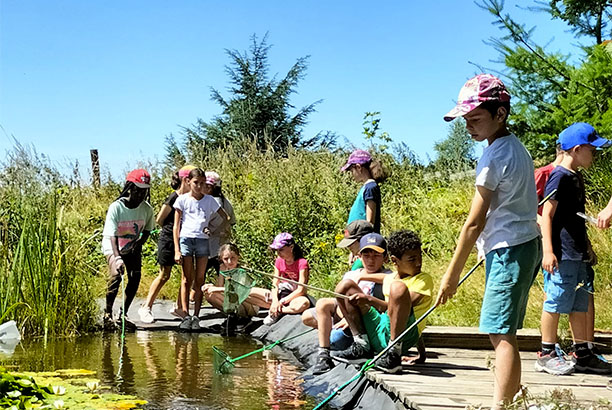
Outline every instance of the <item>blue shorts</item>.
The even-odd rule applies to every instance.
[[[544,270],[544,289],[546,296],[543,306],[543,310],[550,313],[568,314],[574,312],[588,312],[588,300],[589,292],[586,288],[587,282],[587,263],[580,261],[560,260],[559,267],[553,274]]]
[[[192,238],[180,237],[179,239],[180,251],[182,256],[190,256],[198,258],[201,257],[206,257],[210,256],[208,239],[204,238]]]
[[[522,328],[523,321],[525,316],[530,287],[538,273],[541,264],[542,256],[541,239],[537,237],[525,243],[505,248],[497,249],[489,252],[486,256],[486,279],[485,292],[482,305],[479,328],[481,332],[492,334],[516,334],[517,329]]]

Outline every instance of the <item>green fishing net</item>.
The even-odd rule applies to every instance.
[[[223,309],[225,313],[235,313],[240,305],[246,300],[249,295],[251,288],[256,285],[256,279],[246,270],[242,268],[237,268],[227,271],[222,271],[221,274],[225,277]]]
[[[234,365],[229,355],[222,350],[213,345],[213,365],[214,369],[217,374],[225,374],[230,373]]]

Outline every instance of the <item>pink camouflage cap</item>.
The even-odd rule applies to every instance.
[[[451,121],[456,118],[465,115],[479,106],[486,101],[498,101],[503,102],[510,101],[510,95],[502,81],[498,78],[490,74],[479,74],[466,82],[459,93],[456,106],[444,116],[444,121]]]
[[[207,171],[205,172],[206,184],[219,187],[221,186],[221,179],[218,173],[214,171]]]
[[[292,235],[290,233],[284,232],[277,235],[269,246],[271,249],[275,250],[279,250],[284,247],[286,246],[294,243],[294,239]]]
[[[196,168],[195,166],[191,165],[186,165],[182,167],[178,172],[180,178],[187,178],[192,170]]]
[[[341,171],[349,170],[350,166],[358,164],[361,165],[372,162],[372,158],[369,152],[364,150],[354,150],[350,155],[348,159],[346,164],[341,168]]]

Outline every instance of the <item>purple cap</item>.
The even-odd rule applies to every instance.
[[[350,155],[348,159],[346,164],[341,168],[341,171],[346,171],[350,166],[358,164],[361,165],[369,163],[373,160],[369,152],[364,150],[354,150]]]
[[[294,243],[294,241],[293,237],[290,233],[284,232],[277,235],[269,246],[270,248],[274,250],[278,250],[288,245],[290,245]]]
[[[600,137],[592,125],[582,122],[577,122],[564,129],[559,135],[558,141],[564,151],[569,150],[576,146],[587,144],[599,148],[604,148],[611,145],[612,141]]]
[[[451,121],[456,118],[464,115],[472,111],[486,101],[496,101],[505,102],[510,101],[510,95],[502,81],[496,77],[490,74],[479,74],[466,82],[460,91],[457,101],[457,105],[443,117],[445,121]]]

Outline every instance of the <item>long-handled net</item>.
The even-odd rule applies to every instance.
[[[223,271],[219,272],[225,277],[224,286],[224,292],[223,309],[225,313],[236,313],[240,305],[246,300],[249,295],[251,288],[257,284],[258,280],[256,276],[249,273],[246,269],[241,268],[237,268],[227,271]]]
[[[233,364],[237,361],[258,353],[269,350],[278,345],[299,337],[316,330],[313,328],[292,336],[282,339],[240,356],[232,359],[228,353],[213,345],[213,366],[217,374],[226,374],[231,372],[235,365]]]

